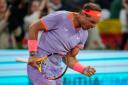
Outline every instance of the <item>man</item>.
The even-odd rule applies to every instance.
[[[55,69],[61,70],[61,68],[59,69],[59,63],[61,63],[62,58],[68,60],[68,64],[66,61],[65,63],[72,69],[85,75],[90,77],[90,76],[94,75],[95,71],[96,70],[92,67],[88,66],[84,66],[80,64],[76,58],[77,53],[78,55],[79,50],[83,48],[88,36],[88,29],[95,27],[96,23],[99,21],[101,13],[101,11],[100,7],[96,5],[91,3],[86,3],[88,4],[85,4],[81,12],[79,13],[64,11],[59,11],[52,14],[46,16],[42,18],[38,21],[31,25],[29,29],[29,35],[28,46],[30,53],[30,61],[33,56],[33,64],[28,64],[28,74],[34,85],[61,85],[61,79],[53,80],[49,80],[44,76],[44,73],[48,74],[52,71],[48,69],[47,66],[50,68],[57,68]],[[41,69],[36,69],[34,68],[36,60],[40,59],[45,56],[50,55],[48,54],[53,54],[53,55],[49,56],[47,61],[45,61],[45,64],[43,68],[42,74],[38,71]],[[40,40],[39,41],[37,45],[37,36],[39,31],[42,31],[40,30],[44,31],[41,36]],[[54,53],[55,53],[57,54],[54,55]]]

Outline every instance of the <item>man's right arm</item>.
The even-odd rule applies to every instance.
[[[38,32],[42,30],[42,31],[46,31],[45,23],[44,25],[43,22],[40,20],[39,20],[37,21],[31,25],[30,25],[29,29],[29,33],[28,44],[28,49],[30,53],[30,56],[34,56],[36,54],[37,48],[37,44]]]
[[[46,31],[45,24],[42,24],[44,23],[40,20],[37,21],[31,25],[30,24],[29,30],[29,34],[28,43],[29,57],[30,55],[29,59],[28,63],[29,61],[29,65],[30,65],[37,68],[36,62],[40,59],[42,58],[37,58],[36,56],[37,48],[37,44],[38,32],[41,31]]]

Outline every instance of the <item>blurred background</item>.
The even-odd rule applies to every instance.
[[[27,43],[28,33],[28,29],[29,25],[33,23],[37,20],[46,15],[52,13],[56,11],[63,10],[78,12],[81,11],[82,5],[89,2],[95,3],[99,5],[102,9],[102,16],[100,21],[94,29],[90,29],[89,32],[89,37],[85,46],[83,51],[82,49],[78,56],[78,60],[82,63],[86,65],[91,65],[96,67],[97,71],[96,76],[95,74],[92,78],[88,78],[75,72],[70,69],[68,70],[63,79],[63,81],[64,85],[128,85],[128,30],[128,0],[0,0],[0,85],[15,85],[19,84],[24,85],[33,85],[27,76],[26,68],[26,64],[24,63],[15,62],[15,58],[18,57],[28,58]]]

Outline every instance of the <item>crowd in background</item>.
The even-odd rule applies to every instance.
[[[110,33],[111,34],[100,33],[97,25],[95,29],[93,29],[89,30],[89,37],[87,42],[85,45],[85,49],[93,50],[95,49],[108,50],[106,49],[113,50],[127,50],[128,48],[128,0],[0,0],[0,49],[25,49],[27,48],[28,28],[30,24],[31,24],[42,17],[50,13],[61,10],[74,11],[78,12],[81,8],[84,3],[86,3],[90,2],[98,4],[102,9],[102,13],[101,22],[105,20],[112,19],[118,20],[120,22],[121,26],[121,33],[118,33],[118,37],[112,37],[114,35]],[[111,42],[111,43],[110,47],[108,44],[105,44],[109,42]],[[107,27],[107,29],[109,29],[109,25],[105,27]],[[41,34],[40,32],[39,35]],[[105,37],[108,36],[107,38]],[[117,32],[116,35],[117,36]]]

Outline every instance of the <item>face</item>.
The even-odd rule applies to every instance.
[[[98,23],[100,19],[93,16],[82,14],[80,14],[79,21],[79,22],[81,26],[84,30],[87,30],[91,28],[94,28],[97,23]]]
[[[61,0],[52,0],[52,1],[55,5],[59,5],[61,2]]]
[[[0,12],[5,12],[7,7],[7,4],[5,0],[0,0]]]
[[[32,13],[38,11],[39,7],[39,2],[37,1],[33,1],[31,7],[31,11]]]

